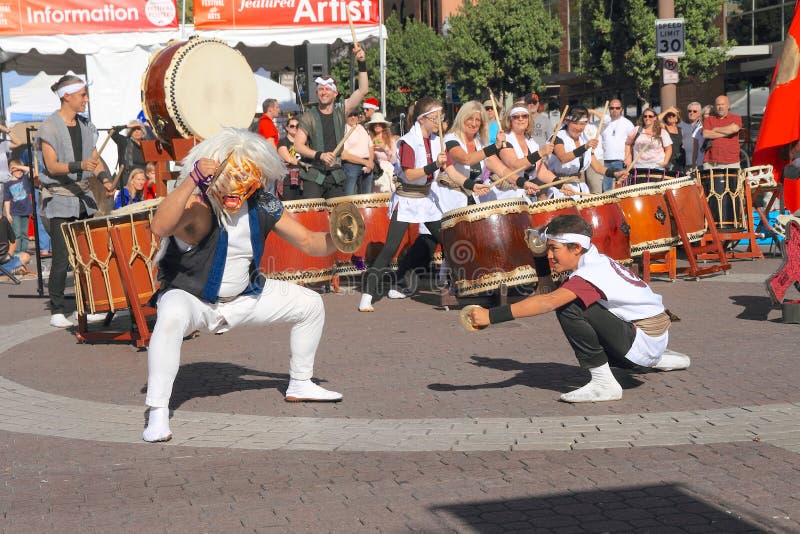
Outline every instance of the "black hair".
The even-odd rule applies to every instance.
[[[560,215],[553,218],[547,225],[547,234],[552,235],[570,233],[584,235],[591,238],[593,235],[593,229],[591,225],[581,217],[577,215]],[[574,246],[581,246],[574,243],[568,243],[567,248],[574,248]]]

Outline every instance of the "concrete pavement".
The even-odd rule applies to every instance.
[[[186,342],[173,398],[173,443],[142,444],[146,355],[129,345],[79,345],[71,334],[47,327],[43,299],[7,299],[6,294],[35,293],[35,281],[0,285],[0,325],[0,444],[4,465],[0,504],[0,528],[7,531],[210,531],[341,532],[646,531],[657,532],[800,531],[796,510],[800,508],[800,430],[796,325],[783,324],[764,293],[763,283],[779,261],[735,262],[732,273],[698,281],[654,282],[669,308],[683,319],[671,328],[671,347],[693,357],[689,371],[667,373],[614,370],[626,391],[621,402],[571,406],[557,401],[558,395],[586,382],[552,316],[516,321],[471,336],[461,331],[455,311],[435,310],[430,294],[403,301],[378,301],[375,314],[358,314],[356,293],[324,294],[328,319],[316,367],[316,378],[346,396],[341,404],[286,404],[282,399],[288,364],[288,328],[242,329],[220,336],[202,335]]]

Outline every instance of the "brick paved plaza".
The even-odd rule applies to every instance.
[[[763,281],[781,265],[776,257],[760,261],[736,261],[731,272],[697,281],[652,282],[670,309],[683,319],[672,326],[670,347],[693,357],[690,370],[670,373],[614,370],[625,391],[621,402],[580,405],[560,403],[557,396],[586,382],[553,316],[504,323],[478,334],[466,334],[458,324],[457,311],[436,309],[431,293],[403,301],[378,300],[375,314],[357,314],[358,294],[350,290],[323,296],[328,318],[314,374],[324,385],[345,394],[339,404],[292,404],[282,400],[288,377],[288,327],[244,328],[219,336],[204,334],[185,342],[173,399],[173,442],[149,445],[140,439],[145,417],[146,353],[126,344],[79,345],[72,333],[47,326],[46,299],[7,297],[36,294],[36,281],[0,282],[0,466],[0,531],[9,532],[531,532],[800,532],[800,368],[797,364],[800,325],[784,323],[766,295]],[[113,324],[125,327],[128,317],[116,317]]]

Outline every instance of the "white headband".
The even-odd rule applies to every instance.
[[[529,114],[529,110],[528,109],[524,107],[519,106],[517,107],[513,107],[509,112],[509,116],[512,116],[517,113],[522,113]]]
[[[77,81],[56,89],[55,93],[59,98],[63,98],[67,94],[71,94],[75,93],[79,91],[86,86],[86,83],[82,81]]]
[[[551,235],[547,233],[547,227],[542,236],[543,241],[552,240],[557,242],[566,244],[571,243],[578,243],[583,248],[588,250],[591,246],[591,237],[582,234],[572,233],[555,234]]]
[[[436,107],[418,115],[417,118],[418,119],[430,114],[437,112],[442,111],[442,107]]]
[[[314,82],[319,86],[325,86],[330,88],[333,92],[338,92],[334,79],[332,78],[325,79],[321,77],[317,77]]]

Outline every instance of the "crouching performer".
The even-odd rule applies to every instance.
[[[475,306],[465,317],[475,327],[484,327],[491,324],[555,311],[564,334],[574,350],[580,366],[589,370],[591,381],[577,390],[561,395],[561,401],[576,403],[620,400],[623,389],[610,371],[609,361],[616,366],[629,367],[633,364],[668,371],[688,368],[691,362],[688,356],[667,349],[670,316],[662,304],[662,297],[652,291],[646,283],[613,260],[602,254],[591,243],[592,227],[579,216],[563,215],[552,219],[537,244],[543,249],[546,244],[547,256],[557,272],[569,272],[569,278],[557,289],[550,293],[533,295],[515,304],[487,309]]]
[[[146,403],[150,408],[148,422],[142,438],[149,442],[167,441],[172,437],[169,425],[169,401],[178,369],[183,338],[201,328],[213,333],[220,333],[241,325],[258,325],[279,322],[293,323],[291,334],[290,378],[285,401],[340,401],[343,395],[322,388],[311,381],[315,356],[323,329],[325,314],[321,297],[311,290],[285,282],[265,279],[258,271],[266,236],[272,230],[289,243],[309,255],[329,255],[336,249],[329,234],[310,231],[289,216],[283,217],[282,203],[266,190],[287,172],[273,145],[257,135],[244,130],[226,128],[194,147],[184,161],[177,187],[160,204],[151,224],[152,232],[162,239],[159,261],[160,290],[155,296],[158,312],[148,351],[148,381]]]

